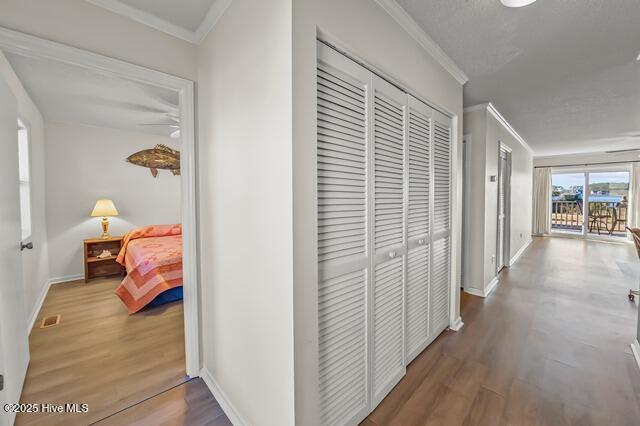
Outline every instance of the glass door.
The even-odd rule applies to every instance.
[[[585,218],[583,198],[584,198],[585,172],[552,172],[552,201],[551,228],[552,232],[566,233],[580,235],[584,235],[585,223]]]
[[[624,238],[626,234],[629,194],[630,173],[626,171],[611,171],[609,172],[587,172],[588,186],[589,190],[587,195],[588,207],[587,234],[591,236],[604,236],[616,238]]]
[[[629,209],[629,194],[630,172],[626,170],[593,171],[587,170],[581,171],[556,171],[552,172],[551,229],[553,233],[580,235],[587,237],[600,238],[621,239],[626,237],[627,216]]]

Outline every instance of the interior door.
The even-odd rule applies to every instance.
[[[407,181],[408,187],[407,242],[408,249],[407,262],[407,279],[405,295],[405,319],[406,365],[410,362],[427,346],[431,339],[429,323],[430,240],[429,242],[431,179],[431,108],[412,96],[409,96],[409,103],[407,148],[408,163],[407,168],[408,176]]]
[[[0,77],[0,278],[0,373],[4,377],[2,390],[0,390],[0,425],[11,425],[15,416],[3,410],[4,404],[19,402],[20,396],[29,358],[27,321],[25,312],[24,291],[22,280],[20,245],[21,238],[18,161],[17,122],[17,102],[6,83]]]
[[[368,412],[368,389],[367,304],[370,262],[368,252],[367,141],[368,96],[371,75],[357,64],[319,42],[318,47],[317,89],[317,160],[318,222],[318,296],[320,419],[322,424],[349,424],[361,420]]]
[[[498,179],[498,208],[497,231],[497,271],[499,272],[505,265],[505,241],[506,219],[506,211],[507,175],[507,152],[501,149],[499,156]]]
[[[373,119],[373,166],[374,204],[372,209],[373,217],[373,249],[372,268],[373,282],[371,308],[372,340],[373,344],[372,359],[372,406],[376,406],[405,374],[404,349],[404,290],[406,259],[405,220],[405,137],[407,95],[381,78],[374,76]]]

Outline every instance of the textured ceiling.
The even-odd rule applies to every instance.
[[[56,61],[31,58],[8,53],[4,53],[25,88],[45,118],[50,121],[66,122],[121,129],[168,136],[175,129],[168,126],[140,126],[144,123],[173,123],[171,116],[177,116],[179,112],[179,100],[177,92],[103,74],[80,67]]]
[[[502,6],[499,0],[396,0],[440,46],[470,78],[464,89],[465,107],[490,101],[532,147],[537,155],[553,155],[640,147],[640,63],[636,59],[640,53],[640,0],[542,0],[523,8],[513,9]]]
[[[215,0],[189,0],[185,1],[167,0],[119,0],[120,2],[163,19],[187,30],[192,31],[196,31],[204,19]]]

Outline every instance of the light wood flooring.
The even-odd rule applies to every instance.
[[[185,370],[183,313],[182,302],[177,302],[149,309],[130,316],[114,291],[121,278],[91,280],[87,285],[82,281],[52,285],[30,336],[31,358],[22,395],[22,403],[87,403],[90,411],[85,414],[19,414],[16,420],[16,425],[75,425],[87,425],[127,408],[187,381]],[[43,317],[61,314],[61,324],[48,328],[39,328]]]
[[[405,377],[362,424],[371,426],[399,425],[640,425],[640,372],[629,347],[636,333],[637,304],[627,301],[629,287],[637,288],[640,270],[633,246],[559,238],[537,238],[513,268],[502,271],[499,286],[487,299],[463,294],[462,315],[465,326],[458,332],[446,331],[409,366]]]

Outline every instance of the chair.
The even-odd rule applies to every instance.
[[[618,205],[614,210],[613,225],[609,233],[612,234],[618,228],[618,224],[622,224],[624,228],[627,228],[627,209],[626,205]]]
[[[625,228],[632,234],[634,241],[636,250],[639,258],[640,258],[640,228],[634,228],[632,229],[628,227]],[[634,301],[635,297],[636,296],[640,296],[640,291],[631,289],[629,291],[628,297],[630,301]]]
[[[602,203],[590,203],[589,220],[590,218],[589,231],[590,233],[595,225],[599,236],[601,231],[601,226],[603,226],[605,231],[610,234],[608,224],[615,220],[615,208],[609,207]]]

